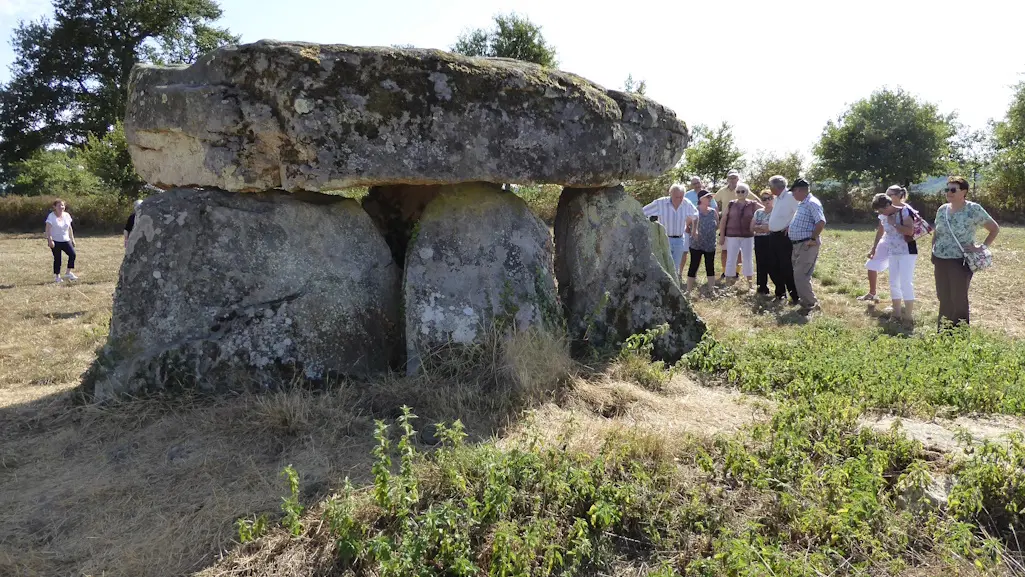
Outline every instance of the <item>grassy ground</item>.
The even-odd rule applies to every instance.
[[[979,445],[970,455],[937,454],[898,433],[869,431],[860,424],[870,414],[930,419],[934,416],[1025,415],[1025,390],[1022,385],[1025,276],[1025,229],[1004,229],[995,251],[996,268],[977,275],[972,288],[973,324],[980,332],[941,338],[930,335],[936,308],[930,265],[923,259],[917,270],[918,328],[910,335],[853,298],[865,291],[864,259],[873,238],[869,230],[834,230],[827,233],[817,275],[824,311],[808,321],[786,308],[763,307],[749,296],[696,300],[715,338],[675,370],[630,357],[588,367],[571,365],[557,342],[530,340],[498,352],[485,365],[449,378],[386,378],[376,383],[342,383],[325,395],[292,390],[275,396],[131,401],[112,407],[72,407],[68,395],[106,334],[122,251],[120,237],[80,237],[78,283],[53,286],[49,251],[38,237],[0,235],[0,503],[0,575],[285,575],[493,574],[736,575],[1025,575],[1019,556],[1025,498],[1025,445],[1001,442]],[[943,477],[955,479],[948,507],[925,510],[899,505],[901,499]],[[408,443],[393,431],[404,403],[420,416]],[[467,442],[428,425],[457,419],[466,427]],[[298,474],[295,498],[282,471],[290,464]],[[450,449],[432,453],[424,447],[448,438]],[[375,418],[394,425],[375,440]]]

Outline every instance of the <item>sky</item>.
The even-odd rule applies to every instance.
[[[490,25],[493,15],[514,11],[539,24],[546,39],[557,48],[559,67],[610,88],[621,88],[628,74],[647,83],[647,95],[672,109],[689,125],[731,123],[739,146],[748,153],[797,151],[808,157],[826,122],[836,118],[852,103],[883,87],[900,87],[977,128],[1005,114],[1015,84],[1025,79],[1025,50],[1019,26],[1025,21],[1025,3],[1021,0],[977,0],[956,2],[945,0],[681,0],[620,2],[543,0],[219,0],[225,14],[220,23],[249,42],[265,38],[359,45],[411,44],[420,47],[448,49],[463,30]],[[0,0],[0,35],[7,40],[19,20],[37,18],[51,10],[49,0]],[[0,80],[6,80],[13,55],[6,40],[0,48]]]

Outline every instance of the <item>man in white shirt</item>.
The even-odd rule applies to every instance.
[[[684,259],[689,247],[688,242],[690,230],[699,215],[696,206],[684,197],[684,187],[679,184],[673,184],[669,190],[669,196],[658,198],[642,209],[646,217],[656,216],[658,221],[664,228],[669,239],[670,249],[678,277],[681,273]]]
[[[777,175],[770,178],[769,185],[772,194],[776,197],[769,221],[771,245],[771,261],[768,265],[769,275],[775,286],[775,295],[777,299],[784,300],[789,292],[793,304],[797,304],[799,300],[792,262],[793,245],[788,236],[787,231],[797,211],[799,203],[794,197],[792,192],[787,189],[787,181],[782,175]],[[798,180],[804,182],[802,178]]]

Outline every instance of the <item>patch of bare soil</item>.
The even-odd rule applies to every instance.
[[[979,443],[983,440],[998,441],[1015,432],[1025,432],[1025,419],[1018,417],[991,415],[983,417],[959,417],[955,419],[936,418],[931,421],[896,417],[887,415],[862,418],[863,425],[880,432],[887,432],[896,425],[909,437],[919,441],[925,449],[945,453],[963,453],[965,447],[957,438],[964,433],[971,435],[974,443]]]
[[[526,435],[539,435],[542,442],[565,442],[569,439],[582,450],[596,449],[610,433],[626,430],[652,435],[664,441],[687,436],[711,438],[719,434],[731,434],[752,423],[768,419],[774,408],[773,404],[763,398],[750,396],[728,389],[702,386],[683,375],[676,375],[663,392],[655,393],[632,383],[608,378],[594,381],[576,380],[570,397],[560,404],[549,403],[536,410],[530,419],[525,420],[520,428],[500,443],[516,442]]]

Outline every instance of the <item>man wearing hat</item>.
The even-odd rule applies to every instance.
[[[792,184],[790,192],[797,204],[793,219],[788,227],[788,235],[793,247],[792,260],[795,282],[800,301],[802,312],[810,312],[818,307],[818,301],[812,287],[812,277],[818,257],[821,242],[820,237],[826,223],[822,204],[810,191],[810,185],[806,180],[799,178]]]
[[[727,175],[727,184],[716,192],[713,198],[716,204],[726,210],[730,202],[737,199],[736,192],[737,186],[740,180],[740,174],[736,169],[730,169]],[[725,276],[727,252],[724,245],[721,251],[721,264],[723,271],[723,276]],[[739,267],[743,260],[738,256],[737,263]]]

